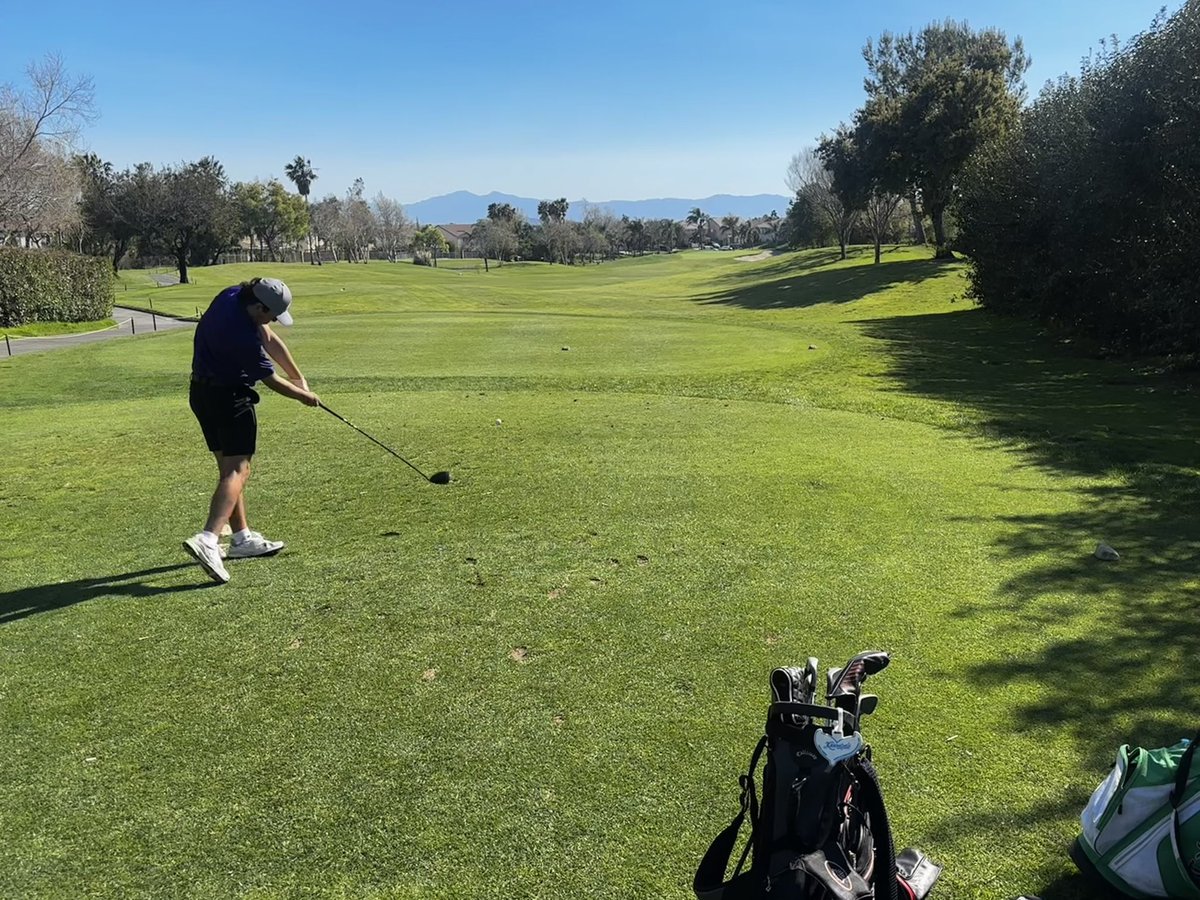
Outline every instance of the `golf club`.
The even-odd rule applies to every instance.
[[[430,476],[426,476],[420,469],[396,452],[331,409],[322,402],[320,407],[353,429],[369,439],[403,462],[431,483],[441,485],[449,484],[451,480],[451,475],[449,471],[439,471]]]

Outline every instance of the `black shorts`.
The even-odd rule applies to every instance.
[[[257,425],[255,406],[260,397],[255,390],[246,386],[225,387],[192,381],[189,394],[189,404],[199,423],[209,450],[228,456],[252,456],[256,449]]]

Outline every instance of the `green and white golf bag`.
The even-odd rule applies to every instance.
[[[1120,746],[1114,768],[1093,794],[1081,816],[1082,833],[1071,847],[1071,857],[1085,874],[1096,876],[1130,898],[1200,898],[1200,765],[1192,766],[1199,735],[1191,741],[1183,740],[1170,747],[1150,750]]]

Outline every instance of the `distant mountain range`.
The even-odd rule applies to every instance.
[[[770,214],[773,210],[781,216],[785,215],[790,201],[785,195],[763,194],[747,196],[721,194],[699,199],[664,198],[656,199],[603,201],[569,200],[568,219],[581,220],[586,206],[602,207],[617,216],[627,215],[631,218],[684,220],[692,208],[698,207],[707,214],[716,218],[733,215],[743,218],[752,218]],[[538,199],[493,192],[482,196],[466,191],[459,191],[404,205],[406,216],[423,224],[470,224],[486,216],[488,204],[507,203],[524,212],[530,221],[537,222]]]

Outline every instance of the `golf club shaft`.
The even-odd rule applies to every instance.
[[[389,447],[349,421],[339,414],[328,407],[322,402],[320,407],[353,429],[369,439],[407,465],[428,481],[429,477],[424,474],[420,469]]]

